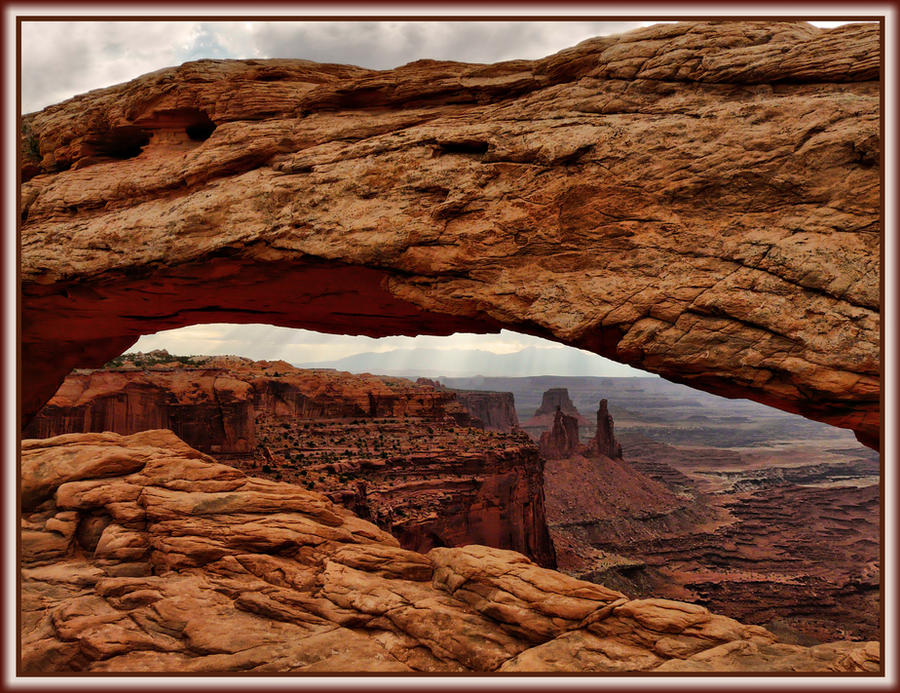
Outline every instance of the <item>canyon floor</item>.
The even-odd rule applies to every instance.
[[[545,57],[488,64],[422,59],[385,70],[304,60],[203,58],[79,95],[19,118],[19,402],[21,449],[21,673],[126,672],[881,672],[880,458],[855,440],[878,449],[882,424],[882,22],[856,22],[825,30],[802,20],[761,20],[668,22],[584,41]],[[704,391],[690,390],[658,378],[395,378],[224,356],[121,355],[146,336],[193,325],[267,325],[375,337],[515,332],[556,341]]]
[[[305,489],[376,525],[390,544],[423,557],[443,548],[483,545],[514,552],[551,572],[616,590],[628,598],[678,601],[763,628],[781,643],[807,647],[843,640],[874,641],[879,639],[879,459],[847,433],[747,402],[724,400],[655,378],[607,379],[466,379],[457,391],[438,382],[295,368],[284,362],[258,362],[232,357],[176,357],[156,352],[119,358],[106,369],[75,371],[25,432],[54,441],[75,441],[71,434],[115,430],[124,434],[165,426],[230,468],[226,475],[267,479],[281,488]],[[27,518],[26,531],[37,537],[42,570],[62,557],[84,556],[107,544],[144,557],[157,555],[155,539],[138,539],[117,527],[115,510],[94,510],[75,518],[67,505]],[[187,541],[185,561],[207,564],[207,538]],[[160,572],[151,559],[149,568],[124,568],[130,577],[150,577]],[[61,533],[52,552],[43,554],[47,531]],[[293,538],[274,553],[294,555]],[[568,432],[552,424],[567,417]],[[180,536],[189,530],[172,526],[167,531]],[[606,402],[594,413],[600,394]],[[180,491],[195,490],[185,481]]]
[[[512,390],[523,426],[535,440],[547,421],[541,394],[565,389],[570,411],[580,417],[583,440],[595,433],[591,413],[599,398],[607,398],[625,461],[552,460],[544,470],[548,520],[562,571],[611,585],[631,594],[663,596],[698,603],[747,622],[761,624],[792,642],[809,644],[847,636],[858,639],[877,638],[880,631],[879,562],[880,528],[880,461],[878,453],[856,442],[853,434],[744,400],[729,400],[656,378],[581,378],[552,376],[531,378],[443,378],[447,386]],[[639,472],[664,486],[634,502],[643,479],[632,472]]]

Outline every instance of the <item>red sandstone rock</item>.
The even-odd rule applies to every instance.
[[[23,674],[89,672],[251,673],[397,671],[748,671],[878,671],[880,660],[878,644],[841,642],[810,648],[778,644],[769,631],[712,614],[700,606],[659,599],[631,600],[615,591],[538,567],[518,553],[477,546],[434,550],[424,555],[399,548],[394,538],[317,494],[291,485],[249,477],[186,446],[169,431],[149,431],[124,437],[112,433],[73,435],[22,442],[23,485],[42,491],[23,508],[22,617],[21,666]],[[33,549],[56,544],[53,552]]]
[[[519,424],[512,393],[473,391],[450,390],[455,393],[458,401],[472,416],[483,422],[485,430],[497,431],[507,433],[517,429]]]
[[[172,357],[165,351],[120,357],[114,369],[73,373],[27,428],[26,435],[44,437],[75,432],[108,431],[127,434],[162,426],[170,429],[204,452],[227,456],[233,464],[266,477],[299,483],[323,493],[394,534],[406,548],[422,551],[435,547],[478,543],[523,552],[542,566],[555,567],[556,561],[543,507],[543,463],[536,447],[522,433],[497,435],[481,430],[483,420],[471,418],[478,413],[497,425],[512,408],[511,398],[495,392],[475,402],[487,403],[488,413],[461,405],[459,394],[423,379],[414,384],[405,379],[296,368],[285,362],[254,361],[235,357]],[[501,417],[489,415],[499,401]]]
[[[614,424],[612,416],[608,412],[607,403],[607,399],[601,399],[597,413],[597,423],[595,437],[589,442],[588,449],[590,455],[600,455],[612,458],[622,459],[622,446],[616,439],[614,433]]]
[[[578,428],[578,421],[576,417],[567,415],[558,406],[550,430],[541,434],[539,448],[542,456],[546,459],[557,459],[570,457],[580,446]]]
[[[421,61],[385,72],[291,60],[198,61],[74,98],[25,117],[23,177],[20,205],[24,422],[47,401],[73,367],[100,366],[144,334],[198,322],[257,322],[370,335],[495,331],[501,327],[547,336],[724,396],[746,397],[855,431],[867,445],[878,446],[880,410],[880,246],[879,25],[851,24],[824,31],[801,21],[671,23],[588,41],[541,60],[484,65]]]

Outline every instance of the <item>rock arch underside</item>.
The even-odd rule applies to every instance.
[[[857,24],[826,30],[793,21],[661,24],[620,36],[591,39],[545,59],[482,65],[422,60],[386,72],[297,60],[204,60],[154,72],[124,84],[79,96],[24,118],[21,142],[21,306],[23,425],[48,400],[72,367],[96,367],[130,347],[143,334],[203,322],[264,323],[370,336],[514,330],[555,339],[717,394],[745,397],[854,431],[863,443],[878,447],[880,411],[880,56],[878,24]]]

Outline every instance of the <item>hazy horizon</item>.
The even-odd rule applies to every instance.
[[[654,377],[654,375],[586,351],[541,338],[505,330],[492,334],[457,333],[449,336],[418,335],[375,338],[363,336],[335,335],[263,324],[242,325],[217,323],[191,326],[143,336],[124,353],[147,352],[162,348],[174,355],[233,355],[258,360],[282,360],[299,367],[333,367],[351,372],[372,372],[373,367],[388,375],[402,371],[422,375],[475,376],[503,375],[507,377],[544,375],[627,377]],[[327,365],[354,358],[363,360],[342,365]]]

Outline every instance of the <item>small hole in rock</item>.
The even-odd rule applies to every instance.
[[[204,141],[210,137],[216,126],[211,120],[207,122],[196,123],[186,127],[185,131],[189,138],[194,141]]]

